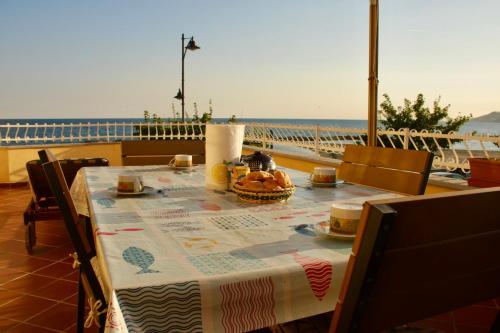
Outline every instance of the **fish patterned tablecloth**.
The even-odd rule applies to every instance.
[[[334,188],[312,188],[305,173],[287,170],[298,189],[288,202],[263,205],[241,202],[234,193],[207,191],[204,186],[204,170],[201,165],[192,172],[181,172],[160,166],[142,166],[138,167],[96,167],[80,169],[71,190],[80,213],[90,214],[95,237],[100,270],[110,292],[106,328],[107,332],[244,332],[334,310],[352,245],[351,241],[342,241],[321,237],[314,232],[313,224],[329,219],[329,210],[332,202],[345,200],[358,202],[395,195],[375,189],[345,183]],[[117,196],[115,191],[118,175],[124,171],[142,173],[145,184],[155,190],[140,196]]]

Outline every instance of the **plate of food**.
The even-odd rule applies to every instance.
[[[324,221],[317,223],[314,225],[314,229],[318,235],[319,236],[329,237],[332,238],[342,240],[354,240],[356,235],[354,234],[345,234],[334,232],[330,230],[330,225],[329,221]]]
[[[118,196],[139,196],[141,195],[155,193],[155,191],[153,187],[147,186],[143,186],[143,187],[142,191],[121,191],[116,188],[118,187],[113,187],[109,188],[109,191]]]
[[[233,185],[233,190],[241,200],[253,203],[274,203],[288,200],[292,196],[295,191],[295,187],[292,182],[288,174],[283,171],[276,171],[272,174],[264,171],[254,171],[242,178]]]

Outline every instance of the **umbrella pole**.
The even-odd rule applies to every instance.
[[[378,78],[378,38],[379,4],[378,0],[370,0],[370,16],[369,39],[369,84],[368,107],[368,146],[377,146],[377,110]]]

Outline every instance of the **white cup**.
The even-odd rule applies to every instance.
[[[120,192],[127,192],[131,193],[136,192],[142,192],[144,189],[143,180],[142,175],[134,174],[120,174],[118,177],[118,181],[117,190]]]
[[[362,204],[352,203],[342,203],[338,202],[331,205],[330,218],[330,230],[334,232],[351,235],[356,234],[361,215],[363,208]]]
[[[186,155],[178,154],[180,155],[175,155],[174,159],[174,163],[175,167],[191,167],[192,165],[192,155]]]
[[[311,178],[313,182],[318,183],[334,183],[336,180],[336,170],[335,168],[327,167],[315,167]]]

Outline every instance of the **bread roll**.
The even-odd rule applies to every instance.
[[[251,172],[246,176],[248,180],[254,181],[256,180],[260,181],[264,181],[266,179],[264,178],[274,177],[270,173],[262,171],[253,171],[255,172]]]
[[[277,170],[279,171],[275,171],[274,175],[277,182],[281,187],[286,188],[293,186],[290,178],[285,172],[281,171]]]
[[[249,177],[247,176],[244,177],[239,180],[239,184],[240,183],[243,185],[245,185],[251,181],[253,180],[247,178]]]
[[[266,190],[277,191],[282,190],[282,189],[276,180],[267,180],[263,182],[263,184]]]
[[[263,191],[265,188],[262,182],[258,181],[251,181],[247,183],[243,186],[249,190],[258,192],[259,191]]]

